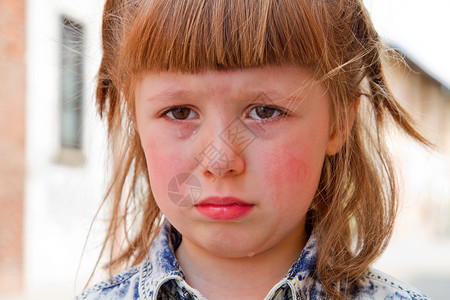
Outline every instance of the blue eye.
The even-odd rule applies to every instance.
[[[187,107],[181,106],[176,106],[178,107],[173,107],[165,111],[163,115],[175,120],[183,120],[192,119],[196,117],[197,115],[192,109]]]
[[[250,110],[249,116],[254,119],[259,120],[265,120],[272,119],[276,118],[280,116],[286,116],[287,114],[285,110],[273,106],[269,106],[262,105],[254,107],[251,111]]]

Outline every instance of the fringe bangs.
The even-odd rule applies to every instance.
[[[326,38],[322,23],[317,20],[317,14],[312,13],[313,5],[303,3],[306,1],[279,1],[271,0],[251,1],[247,0],[219,1],[182,0],[178,1],[154,0],[135,10],[136,15],[129,28],[121,55],[124,64],[121,71],[133,75],[145,71],[166,71],[196,73],[208,70],[222,70],[252,68],[268,65],[282,65],[293,64],[317,70],[322,54],[320,50],[326,48]]]

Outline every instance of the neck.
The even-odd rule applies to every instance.
[[[286,274],[291,266],[298,258],[306,242],[304,228],[300,229],[280,243],[269,249],[251,256],[241,257],[234,258],[219,256],[209,252],[184,239],[175,253],[179,263],[184,272],[188,284],[198,290],[209,300],[234,299],[262,299],[267,295],[274,285],[280,281]]]

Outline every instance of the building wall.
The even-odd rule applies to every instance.
[[[386,66],[389,86],[402,105],[410,112],[416,121],[419,129],[435,146],[434,150],[427,149],[416,144],[410,139],[398,134],[393,133],[391,146],[394,162],[398,170],[400,198],[400,207],[394,236],[386,252],[377,264],[378,268],[394,276],[411,283],[420,289],[433,299],[446,299],[450,282],[450,229],[450,91],[409,60],[409,67],[399,61],[391,60]]]
[[[82,259],[83,247],[89,231],[90,223],[103,197],[107,180],[105,165],[107,147],[105,129],[97,116],[94,97],[95,92],[96,74],[100,60],[100,31],[103,0],[33,0],[27,2],[27,90],[26,165],[27,175],[25,187],[25,277],[24,297],[31,299],[70,299],[82,289],[94,263],[95,256],[90,255],[90,249],[95,255],[100,244],[96,239],[95,227],[90,241]],[[68,18],[82,26],[83,52],[83,84],[81,109],[82,113],[82,149],[66,149],[61,144],[61,108],[62,40],[63,18]]]
[[[417,235],[417,224],[421,224],[421,231],[437,238],[450,239],[450,187],[448,183],[450,179],[450,90],[437,81],[414,63],[409,61],[410,69],[397,63],[389,72],[393,92],[397,95],[402,104],[411,112],[417,123],[419,129],[434,145],[434,151],[427,151],[418,147],[408,140],[403,140],[396,152],[397,160],[402,168],[402,174],[404,182],[403,197],[416,202],[415,209],[409,216],[404,218],[409,220],[403,224],[402,231]]]
[[[0,135],[0,283],[0,293],[21,290],[23,283],[23,230],[24,179],[25,125],[25,8],[23,0],[0,0]]]
[[[386,72],[389,77],[390,85],[394,93],[400,101],[412,114],[416,120],[420,130],[434,143],[438,152],[450,157],[450,87],[445,87],[412,61],[406,59],[407,66],[402,62],[396,62],[392,61]]]

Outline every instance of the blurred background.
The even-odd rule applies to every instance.
[[[92,229],[89,241],[81,257],[91,222],[106,189],[108,166],[104,163],[108,160],[105,128],[96,115],[94,101],[95,76],[100,60],[100,29],[103,0],[0,0],[0,299],[70,299],[82,290],[91,271],[101,244],[102,217]],[[450,286],[450,55],[450,17],[450,2],[446,0],[365,0],[376,27],[385,41],[403,55],[408,66],[397,61],[387,61],[386,73],[394,93],[417,120],[420,128],[436,145],[436,152],[426,151],[400,135],[392,133],[392,149],[399,172],[402,201],[396,230],[389,248],[376,263],[376,268],[414,285],[434,299],[449,299],[446,292]]]

